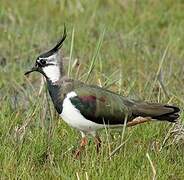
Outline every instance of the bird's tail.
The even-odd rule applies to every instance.
[[[162,121],[176,122],[176,121],[179,117],[180,108],[179,110],[179,108],[175,106],[165,105],[157,103],[144,103],[146,102],[141,103],[137,102],[134,107],[133,110],[133,116],[138,117],[136,116],[148,117],[152,117],[150,118]]]

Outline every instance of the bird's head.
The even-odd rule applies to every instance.
[[[30,68],[32,69],[28,71],[24,74],[26,75],[30,74],[30,73],[35,71],[39,72],[45,76],[47,80],[50,80],[51,82],[55,82],[59,80],[61,73],[61,68],[63,68],[61,64],[61,60],[59,54],[59,50],[62,46],[63,43],[66,38],[66,29],[64,26],[64,32],[62,37],[54,47],[50,50],[44,53],[43,53],[37,57],[34,67]]]

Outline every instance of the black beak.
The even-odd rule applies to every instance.
[[[27,75],[35,71],[38,71],[38,66],[36,64],[33,68],[25,73],[23,74],[26,75]]]

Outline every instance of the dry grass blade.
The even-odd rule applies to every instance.
[[[146,153],[146,155],[151,166],[153,174],[152,180],[156,180],[156,170],[150,157],[148,153]]]
[[[149,101],[152,95],[153,91],[153,90],[158,79],[159,79],[159,74],[160,76],[161,71],[164,61],[166,58],[167,53],[169,48],[169,44],[168,44],[164,52],[160,62],[159,65],[156,75],[154,82],[153,81],[152,86],[148,100],[149,98]]]
[[[72,146],[69,148],[63,153],[62,154],[62,155],[60,156],[65,157],[63,156],[74,149],[74,146]]]
[[[179,143],[181,141],[183,144],[184,142],[184,124],[180,121],[176,123],[173,130],[171,131],[171,135],[172,133],[174,137],[173,142],[174,143]]]
[[[43,90],[43,88],[45,83],[45,79],[42,75],[41,80],[40,86],[38,94],[40,96]]]
[[[73,28],[72,32],[72,36],[70,49],[70,53],[68,67],[68,77],[70,77],[72,69],[71,67],[72,57],[73,51],[74,41],[75,29]]]
[[[175,125],[173,125],[168,131],[165,137],[159,150],[160,151],[161,151],[171,136],[171,132],[173,128]]]
[[[76,172],[77,180],[80,180],[79,174],[80,173]]]
[[[94,55],[93,55],[89,69],[87,73],[87,76],[85,82],[87,82],[88,81],[91,74],[93,70],[95,65],[96,59],[99,53],[103,40],[105,32],[105,28],[101,35],[97,44],[97,45]]]
[[[105,123],[105,120],[104,122],[105,132],[106,134],[108,146],[109,156],[111,153],[111,148],[110,144],[109,137],[108,129]],[[111,158],[110,155],[109,157]]]
[[[125,118],[125,120],[123,128],[121,140],[122,143],[114,150],[110,153],[109,158],[110,158],[123,147],[123,146],[129,139],[129,138],[123,142],[122,141],[123,141],[126,128],[126,127],[130,127],[133,126],[147,122],[148,122],[152,119],[148,117],[147,118],[139,117],[136,118],[132,121],[127,123],[127,118]]]
[[[162,145],[159,150],[160,151],[165,147],[172,146],[170,145],[181,143],[179,142],[184,143],[184,124],[183,126],[182,122],[178,121],[180,122],[178,122],[174,124],[173,125],[169,130],[164,139]],[[171,141],[168,140],[172,139]],[[169,143],[167,142],[169,141]]]
[[[109,158],[110,160],[111,158],[111,157],[117,153],[126,143],[129,139],[130,138],[127,139],[122,143],[115,149],[110,153]]]
[[[31,114],[27,119],[26,117],[26,120],[22,125],[21,127],[15,127],[14,138],[15,136],[16,141],[22,142],[25,136],[26,132],[26,130],[31,122],[37,110],[39,105],[38,105]]]
[[[124,121],[124,123],[121,137],[121,141],[122,143],[124,138],[126,127],[127,122],[128,118],[128,114],[126,114]]]
[[[86,180],[89,180],[89,177],[87,172],[85,172]]]
[[[169,99],[169,96],[164,84],[163,79],[163,74],[161,69],[160,72],[158,76],[158,82],[159,82],[162,89],[166,97]]]

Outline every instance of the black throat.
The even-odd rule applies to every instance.
[[[47,84],[49,92],[50,95],[53,102],[55,108],[60,115],[62,112],[63,106],[63,102],[64,96],[63,98],[62,92],[61,85],[56,83],[57,84],[53,84],[50,80],[47,79]]]

